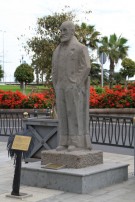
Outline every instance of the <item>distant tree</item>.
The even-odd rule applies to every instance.
[[[0,82],[1,80],[4,76],[4,71],[2,70],[2,66],[0,64]]]
[[[108,57],[110,61],[110,67],[109,71],[110,71],[109,75],[109,79],[110,87],[111,89],[113,86],[114,76],[115,64],[117,64],[120,59],[124,59],[127,55],[128,49],[129,48],[126,44],[128,40],[126,38],[120,37],[122,36],[117,37],[116,34],[112,34],[114,35],[110,35],[109,39],[107,36],[103,37],[102,36],[101,42],[101,46],[99,48],[99,53],[105,52]]]
[[[20,83],[21,90],[23,87],[23,83],[25,83],[25,85],[32,82],[34,79],[34,75],[33,71],[34,72],[33,68],[29,65],[25,63],[26,64],[21,64],[21,65],[17,67],[14,73],[14,76],[16,80],[17,81]]]
[[[134,76],[135,74],[135,61],[134,61],[129,58],[124,58],[126,59],[123,59],[121,64],[122,66],[121,70],[120,68],[120,73],[122,77],[123,77],[125,81],[125,85],[127,86],[127,79],[126,81],[127,77],[129,78]]]
[[[134,61],[129,58],[124,58],[126,59],[123,59],[121,64],[122,66],[122,68],[120,70],[121,75],[124,77],[125,80],[127,76],[129,78],[134,76],[135,74],[135,61]]]

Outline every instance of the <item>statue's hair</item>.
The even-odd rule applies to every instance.
[[[73,22],[71,21],[66,21],[62,23],[61,28],[63,25],[68,27],[74,31],[75,31],[75,26]]]

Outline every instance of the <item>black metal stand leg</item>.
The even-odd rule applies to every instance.
[[[21,169],[21,165],[22,155],[22,151],[16,151],[16,162],[15,166],[14,177],[13,182],[11,195],[14,195],[19,196],[20,183]]]

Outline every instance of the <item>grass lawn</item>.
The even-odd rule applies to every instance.
[[[30,94],[28,93],[35,92],[36,93],[41,92],[41,91],[46,89],[45,86],[35,86],[30,85],[26,86],[25,94]],[[18,91],[22,92],[19,85],[0,85],[0,90],[9,91],[14,91],[12,92]]]

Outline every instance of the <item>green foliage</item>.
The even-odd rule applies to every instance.
[[[30,83],[34,80],[34,76],[33,71],[34,71],[32,67],[30,65],[26,64],[21,64],[21,65],[17,67],[14,73],[14,76],[16,80],[17,81],[21,83],[25,82],[25,84]]]
[[[2,70],[2,66],[0,64],[0,82],[1,80],[4,76],[4,71]]]
[[[42,85],[35,85],[37,86],[33,85],[26,85],[26,87],[25,91],[26,95],[29,94],[34,93],[32,92],[37,93],[44,91],[47,87],[46,87]],[[0,90],[7,91],[12,91],[13,92],[18,91],[22,92],[22,90],[21,90],[19,85],[12,85],[6,84],[8,85],[0,85]]]
[[[0,89],[4,91],[12,91],[13,92],[21,90],[20,89],[19,85],[0,85]]]
[[[92,85],[100,85],[101,81],[101,65],[97,63],[96,64],[94,60],[91,60],[91,64],[90,77],[91,79],[90,80]],[[107,84],[108,84],[109,80],[108,78],[109,78],[108,74],[108,70],[104,69],[103,72],[104,83]]]
[[[120,84],[124,84],[124,80],[122,74],[119,72],[114,72],[114,84],[118,84],[116,85]]]
[[[99,75],[101,71],[100,66],[101,65],[94,62],[91,62],[91,68],[90,72],[91,84],[94,85],[100,84],[101,76],[102,75]]]
[[[97,94],[102,94],[104,92],[104,88],[100,87],[101,86],[97,86],[96,85],[95,90]]]

